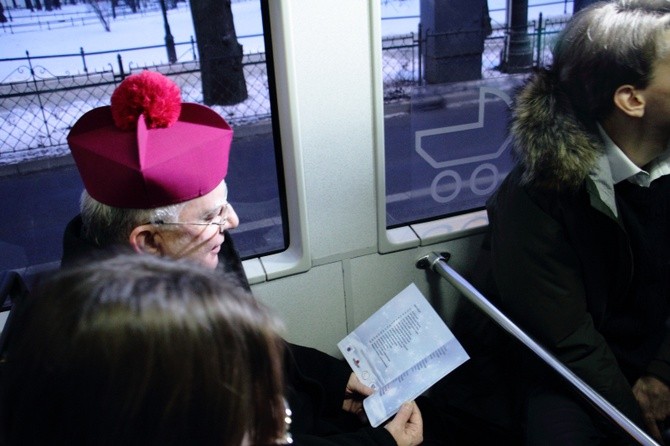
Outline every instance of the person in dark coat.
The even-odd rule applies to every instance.
[[[227,197],[226,177],[232,132],[224,119],[208,107],[199,104],[182,103],[178,87],[164,75],[145,70],[125,79],[113,93],[110,106],[97,108],[83,115],[68,134],[68,143],[85,187],[81,200],[81,213],[68,224],[64,236],[62,266],[74,265],[86,260],[89,253],[128,245],[136,252],[178,259],[188,259],[209,268],[220,270],[225,278],[233,281],[246,290],[250,288],[228,230],[239,225],[239,219]],[[363,398],[373,390],[362,384],[346,363],[317,350],[287,343],[284,365],[289,406],[293,412],[292,434],[296,444],[323,444],[399,446],[418,444],[424,438],[421,414],[415,402],[408,402],[392,420],[383,427],[373,428],[361,421]]]
[[[564,364],[624,414],[659,440],[670,409],[670,208],[670,2],[663,0],[617,0],[595,4],[576,13],[557,40],[552,67],[535,72],[516,98],[511,127],[517,164],[488,202],[489,232],[482,255],[490,259],[492,290],[486,291],[514,321],[553,353]],[[522,367],[529,377],[524,392],[526,444],[532,445],[601,444],[619,438],[542,366],[529,359]]]

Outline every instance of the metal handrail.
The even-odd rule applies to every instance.
[[[472,285],[452,268],[448,265],[444,256],[433,252],[419,259],[416,266],[425,269],[431,269],[439,274],[458,290],[470,301],[501,327],[521,342],[570,383],[587,399],[634,439],[643,445],[660,446],[657,442],[635,424],[545,349],[530,337],[498,309]]]

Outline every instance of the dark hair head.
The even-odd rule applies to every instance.
[[[551,71],[561,89],[567,94],[578,117],[589,125],[591,121],[600,119],[612,111],[614,93],[619,86],[629,84],[639,88],[645,88],[651,79],[655,61],[667,54],[663,38],[664,32],[670,29],[670,0],[614,0],[594,4],[578,12],[570,21],[559,37],[554,50],[554,57]]]
[[[137,254],[117,256],[59,272],[18,308],[15,321],[16,332],[9,350],[1,409],[1,434],[8,444],[157,444],[240,445],[245,435],[252,444],[269,444],[278,438],[284,426],[283,378],[281,373],[282,341],[277,332],[280,324],[249,294],[223,280],[213,272],[190,263]]]

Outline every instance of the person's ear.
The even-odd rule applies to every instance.
[[[147,225],[149,224],[135,227],[129,237],[129,245],[138,253],[146,253],[156,255],[161,255],[163,251],[162,248],[162,240],[158,232],[153,225]]]
[[[642,90],[637,89],[631,85],[623,85],[618,87],[614,94],[614,102],[616,107],[625,114],[632,117],[640,118],[644,116],[646,101]]]

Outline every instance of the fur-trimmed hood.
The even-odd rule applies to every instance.
[[[530,79],[517,96],[513,114],[511,132],[514,139],[514,147],[515,155],[524,168],[522,183],[533,184],[557,190],[578,188],[596,165],[598,158],[605,152],[604,144],[598,135],[588,131],[584,124],[578,120],[568,99],[554,84],[546,71],[539,71]]]

